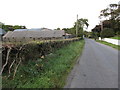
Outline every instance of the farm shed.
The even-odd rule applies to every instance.
[[[65,37],[66,39],[69,38],[74,38],[75,36],[71,34],[65,33]]]
[[[65,34],[64,30],[43,30],[41,31],[10,31],[4,35],[3,40],[6,42],[21,42],[26,41],[41,40],[56,39],[60,39],[64,38]]]
[[[35,28],[31,29],[16,29],[13,31],[52,31],[52,29],[44,28]]]

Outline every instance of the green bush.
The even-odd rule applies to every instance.
[[[22,61],[22,63],[19,67],[16,75],[14,79],[8,78],[7,77],[8,74],[2,76],[3,80],[2,85],[3,88],[60,88],[64,86],[66,79],[70,71],[73,67],[77,59],[82,52],[82,51],[84,44],[84,40],[79,41],[79,39],[75,39],[77,40],[65,41],[67,40],[61,41],[48,43],[40,44],[39,47],[38,46],[38,44],[36,44],[37,46],[35,46],[32,44],[25,46],[25,50],[27,49],[30,51],[25,54],[32,52],[35,54],[38,54],[37,51],[35,53],[35,51],[33,52],[30,47],[34,47],[35,50],[37,50],[36,48],[39,48],[38,51],[49,49],[48,46],[52,46],[50,47],[55,48],[57,49],[53,52],[49,54],[44,58],[37,58],[37,60],[27,60],[27,64],[23,64],[24,61]],[[44,48],[46,49],[43,49]]]
[[[109,28],[104,28],[102,32],[101,30],[101,36],[102,38],[106,38],[113,37],[115,35],[115,31],[114,33],[113,29]]]
[[[120,36],[120,31],[116,32],[116,35],[119,36]]]
[[[11,47],[11,50],[9,56],[8,63],[4,69],[3,72],[4,73],[8,74],[9,71],[8,71],[13,62],[14,62],[14,64],[12,68],[11,69],[11,73],[15,72],[14,71],[14,66],[15,68],[17,64],[18,66],[19,61],[22,60],[22,64],[26,64],[24,65],[28,64],[29,61],[34,61],[34,62],[39,58],[43,58],[51,53],[55,52],[54,51],[59,49],[71,43],[71,42],[78,41],[81,39],[79,38],[73,38],[75,39],[71,39],[67,40],[68,39],[62,40],[54,41],[39,43],[30,43],[23,45],[18,45]],[[6,61],[7,55],[7,53],[10,47],[10,44],[8,48],[8,46],[4,46],[2,52],[2,65],[4,65]],[[22,48],[20,51],[21,46]]]

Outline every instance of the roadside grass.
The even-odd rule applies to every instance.
[[[50,54],[44,58],[43,59],[39,59],[36,61],[31,61],[26,65],[21,65],[14,80],[12,80],[8,79],[5,75],[2,79],[3,79],[3,83],[2,83],[3,88],[60,88],[64,87],[64,86],[66,82],[67,77],[69,73],[75,64],[78,58],[81,54],[84,46],[84,40],[80,40],[80,41],[70,43],[69,45],[65,46],[64,47],[60,49],[55,51],[55,52]]]
[[[95,40],[98,42],[112,47],[116,49],[120,50],[120,45],[117,45],[106,42],[107,41]]]
[[[120,35],[119,37],[117,36],[113,37],[110,38],[112,39],[116,39],[120,40]]]

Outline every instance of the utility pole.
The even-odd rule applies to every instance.
[[[103,31],[103,21],[101,19],[100,23],[101,27],[101,31]],[[100,36],[100,40],[102,40],[101,34]]]
[[[101,32],[103,29],[103,21],[101,21]]]
[[[77,17],[76,26],[76,38],[78,35],[78,15],[77,13]]]

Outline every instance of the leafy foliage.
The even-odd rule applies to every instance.
[[[102,32],[101,30],[101,37],[104,38],[113,37],[115,34],[113,30],[113,29],[108,28],[104,28]]]
[[[118,4],[111,4],[105,9],[101,10],[99,18],[102,19],[101,25],[100,23],[100,25],[96,25],[95,28],[92,29],[93,34],[94,33],[97,33],[97,37],[101,37],[99,36],[106,37],[110,37],[114,35],[115,35],[119,36],[120,28],[120,16],[119,18],[120,12],[120,5]],[[110,28],[112,30],[107,31],[102,30],[106,28]],[[106,31],[108,33],[108,35],[106,34],[105,36]],[[103,33],[103,36],[100,34]],[[104,22],[103,20],[104,19]]]
[[[115,39],[120,40],[120,35],[119,37],[117,36],[113,37],[110,38]]]
[[[84,45],[84,41],[82,40],[80,41],[75,42],[71,42],[71,44],[66,44],[65,46],[58,50],[56,50],[53,52],[49,54],[44,58],[37,58],[37,60],[28,60],[27,64],[21,64],[19,69],[18,69],[16,77],[12,80],[12,79],[6,77],[6,75],[3,76],[3,88],[7,87],[12,88],[60,88],[64,86],[66,79],[67,76],[70,71],[75,63],[76,59],[82,51],[82,49]]]
[[[12,73],[14,69],[14,65],[16,68],[16,66],[19,62],[20,59],[22,59],[22,63],[25,64],[26,64],[30,61],[29,60],[35,61],[39,58],[43,58],[49,54],[53,52],[57,49],[59,49],[64,46],[67,45],[72,42],[80,40],[79,38],[75,38],[73,39],[69,39],[61,40],[53,41],[38,43],[39,42],[35,43],[29,43],[21,45],[22,44],[18,45],[20,44],[16,45],[4,45],[2,52],[2,60],[3,60],[2,64],[3,66],[6,62],[7,56],[8,58],[9,57],[8,62],[6,63],[8,63],[6,67],[5,68],[3,73],[11,74],[9,73],[8,72],[8,71],[10,68],[13,62],[14,62],[14,64],[13,68],[11,68]],[[11,51],[9,56],[8,56],[7,53],[10,47]]]
[[[12,26],[14,25],[5,25],[4,23],[0,23],[1,28],[0,26],[0,28],[4,29],[7,33],[7,31],[12,31],[16,29],[26,29],[26,27],[25,26],[17,25]]]
[[[93,35],[95,37],[100,37],[101,27],[101,25],[96,25],[95,28],[92,29]]]
[[[84,32],[83,31],[85,27],[87,28],[89,26],[88,21],[88,19],[84,19],[82,18],[80,19],[79,19],[75,22],[73,27],[71,28],[65,28],[61,29],[66,31],[65,32],[73,35],[76,36],[76,28],[77,28],[78,34],[77,36],[80,37],[82,37]]]
[[[107,19],[103,21],[103,28],[109,28],[113,29],[115,34],[118,35],[117,33],[120,31],[120,15],[119,17],[120,13],[120,8],[119,4],[110,4],[109,7],[103,10],[101,10],[100,18],[105,18]]]
[[[112,20],[116,20],[114,19],[118,18],[120,12],[119,9],[120,9],[118,4],[110,4],[109,7],[103,10],[101,10],[100,18],[103,17],[107,17]]]

